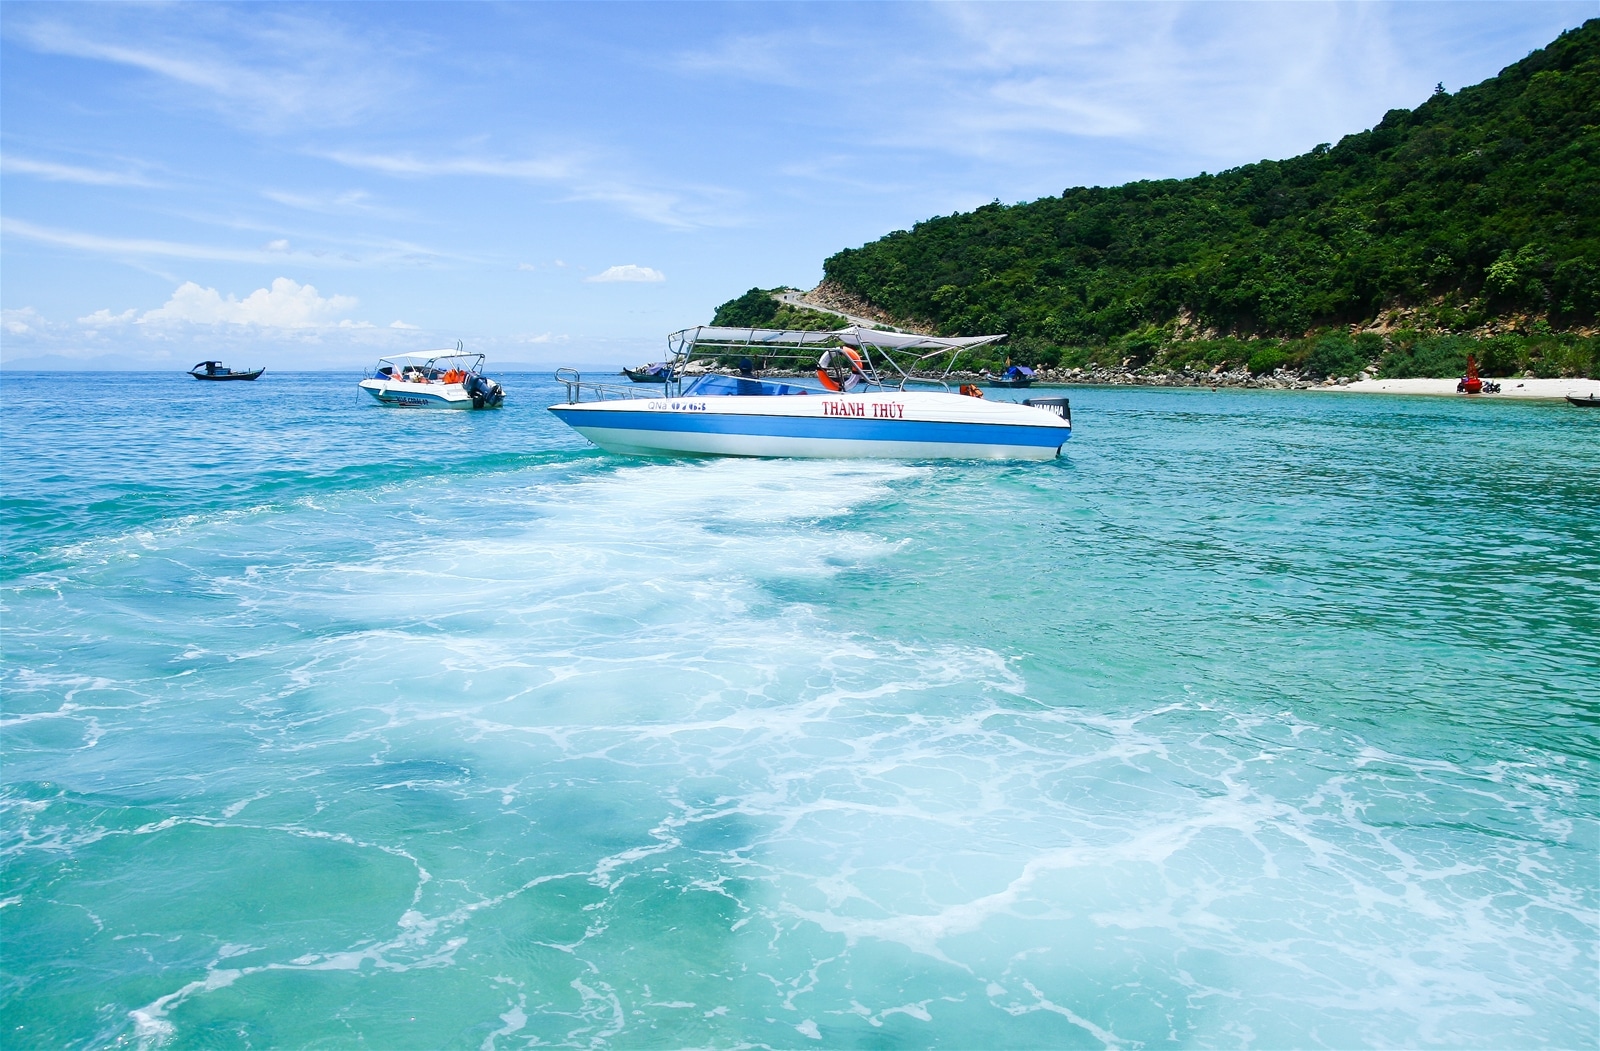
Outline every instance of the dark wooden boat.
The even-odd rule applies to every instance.
[[[662,363],[652,363],[632,369],[623,368],[623,374],[636,383],[666,383],[672,378],[672,366]]]
[[[252,370],[234,371],[224,366],[218,361],[204,361],[196,364],[188,373],[198,380],[223,381],[253,381],[264,373],[264,367]]]
[[[1568,394],[1565,399],[1573,406],[1587,408],[1600,408],[1600,396],[1591,395],[1581,398]]]

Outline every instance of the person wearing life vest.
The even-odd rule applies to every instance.
[[[817,378],[825,388],[831,391],[851,391],[866,383],[862,358],[856,350],[846,347],[824,351],[818,363]]]

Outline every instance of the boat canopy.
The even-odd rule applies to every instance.
[[[901,386],[906,382],[927,382],[925,378],[913,375],[928,358],[947,357],[943,375],[948,376],[961,352],[1005,339],[1005,334],[960,337],[927,335],[851,325],[834,330],[788,330],[719,326],[698,326],[671,333],[668,338],[675,376],[681,376],[693,357],[705,351],[722,358],[743,354],[761,360],[763,369],[774,359],[788,359],[802,370],[809,366],[808,355],[832,348],[848,348],[862,378],[870,385],[882,387],[886,382]],[[887,380],[885,370],[897,374],[898,380]]]
[[[833,333],[842,343],[852,346],[866,345],[891,350],[916,351],[930,351],[935,354],[957,350],[969,349],[1003,340],[1006,334],[963,337],[949,337],[877,330],[855,325]]]
[[[483,354],[474,352],[464,352],[458,349],[442,349],[438,350],[400,353],[388,355],[379,360],[384,361],[427,361],[447,357],[469,357],[482,358]]]
[[[854,325],[836,330],[786,330],[708,326],[699,326],[674,333],[669,337],[669,344],[696,347],[792,347],[821,346],[834,343],[855,347],[866,345],[887,350],[931,351],[935,354],[977,347],[1004,339],[1005,334],[964,337],[935,336],[880,330]]]
[[[838,333],[827,331],[795,330],[780,330],[709,326],[698,326],[673,333],[669,338],[670,342],[698,346],[739,347],[751,346],[764,347],[786,347],[819,346],[836,342]]]

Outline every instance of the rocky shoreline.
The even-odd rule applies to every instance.
[[[1154,387],[1183,387],[1271,389],[1305,389],[1339,386],[1373,378],[1370,373],[1364,372],[1355,377],[1331,377],[1324,380],[1306,376],[1296,371],[1281,368],[1270,374],[1254,375],[1243,367],[1232,370],[1198,370],[1189,368],[1156,372],[1113,367],[1097,366],[1089,368],[1040,368],[1035,371],[1035,384],[1120,385]],[[960,371],[951,377],[981,382],[989,377],[982,373]]]
[[[1069,384],[1162,387],[1283,389],[1307,389],[1344,386],[1374,378],[1366,371],[1355,377],[1340,377],[1323,380],[1310,378],[1292,370],[1280,369],[1269,375],[1254,376],[1245,368],[1228,371],[1171,370],[1156,373],[1111,367],[1071,368],[1042,367],[1035,371],[1035,385]],[[933,381],[944,379],[959,383],[985,384],[994,378],[992,373],[957,369],[946,376],[943,372],[911,373],[915,378]],[[685,370],[686,376],[714,372],[734,376],[738,370],[707,359],[691,362]],[[810,370],[767,369],[760,372],[761,377],[788,378],[811,376]]]

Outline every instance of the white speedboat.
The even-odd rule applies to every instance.
[[[636,388],[589,382],[568,368],[556,373],[567,389],[567,401],[549,410],[603,450],[633,455],[722,455],[726,456],[1052,459],[1071,434],[1070,408],[1065,398],[1040,398],[1018,403],[985,399],[975,386],[949,389],[950,372],[960,352],[1004,337],[935,337],[851,327],[831,333],[698,327],[668,337],[676,367],[661,396],[641,396]],[[683,366],[697,357],[740,364],[694,377],[683,376]],[[949,358],[941,379],[926,380],[911,376],[919,364],[935,357]],[[793,379],[795,358],[816,366],[815,378]],[[931,389],[910,389],[921,381]]]
[[[498,383],[482,374],[484,355],[464,352],[459,343],[456,349],[399,354],[380,359],[374,372],[359,382],[359,387],[370,394],[381,404],[404,407],[466,409],[496,408],[503,404],[504,392]]]

